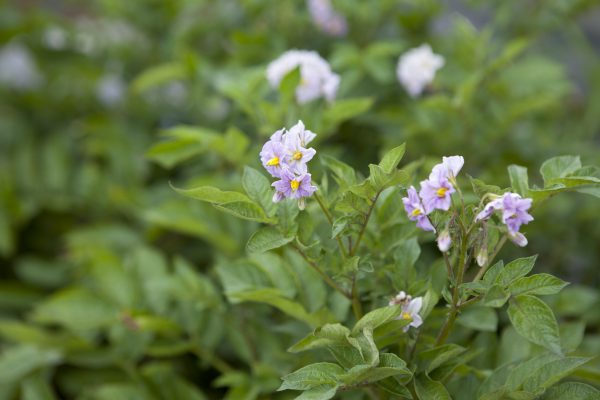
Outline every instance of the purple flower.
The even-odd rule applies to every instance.
[[[292,134],[292,131],[291,131],[286,134],[284,141],[285,152],[284,161],[287,166],[295,173],[302,174],[307,172],[307,167],[306,163],[311,160],[316,153],[316,150],[312,148],[307,149],[303,147],[301,137],[297,134]]]
[[[435,166],[427,181],[421,181],[421,189],[419,193],[424,205],[427,214],[436,209],[447,211],[450,207],[451,203],[451,194],[456,191],[448,179],[449,170],[445,167],[441,167]]]
[[[407,190],[408,197],[404,197],[402,200],[406,211],[410,220],[413,221],[417,221],[416,226],[426,231],[431,231],[435,232],[435,228],[434,228],[426,214],[425,210],[423,206],[415,188],[412,186]]]
[[[478,221],[488,219],[495,211],[500,210],[502,211],[502,222],[507,226],[510,235],[518,232],[522,224],[527,224],[534,219],[527,211],[529,210],[532,204],[532,199],[528,198],[523,199],[520,195],[510,192],[506,192],[503,196],[492,201],[485,206],[483,210],[476,216],[475,221]],[[523,237],[515,237],[515,243],[525,243],[526,246],[527,240]]]
[[[282,140],[284,129],[275,132],[271,137],[270,140],[265,143],[260,153],[261,162],[265,168],[272,176],[277,178],[281,177],[282,169],[284,165],[286,154],[286,149]]]
[[[282,171],[280,180],[273,183],[272,186],[275,188],[277,197],[274,196],[274,201],[278,201],[284,198],[291,198],[298,199],[311,196],[316,190],[316,186],[311,185],[311,174],[305,173],[298,175],[295,174],[287,168],[283,168]]]
[[[503,198],[503,211],[502,220],[507,225],[509,232],[513,233],[518,232],[521,225],[526,224],[533,220],[533,217],[526,211],[530,209],[532,203],[532,199],[528,198],[522,200],[521,196],[515,193],[506,193]]]
[[[291,137],[297,138],[299,141],[301,146],[304,147],[313,140],[317,135],[309,130],[305,129],[305,126],[300,119],[297,124],[292,127],[286,135],[286,136]]]
[[[411,320],[410,324],[404,327],[402,331],[406,332],[412,327],[417,328],[422,325],[423,321],[419,313],[422,307],[422,297],[418,297],[411,300],[407,303],[404,303],[401,308],[402,310],[400,318],[406,320]]]

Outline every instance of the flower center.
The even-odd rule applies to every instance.
[[[295,191],[299,188],[300,182],[294,179],[290,181],[290,186],[293,191]]]
[[[402,319],[407,320],[412,319],[412,317],[410,313],[406,312],[402,312],[401,317]]]
[[[419,208],[415,208],[411,213],[411,217],[412,215],[413,217],[418,216],[422,214],[421,210]]]
[[[295,151],[292,156],[293,159],[297,161],[301,160],[303,156],[302,152],[298,151]]]
[[[436,192],[437,196],[440,198],[446,197],[445,196],[448,189],[443,187],[440,187]]]
[[[269,166],[279,166],[280,162],[279,157],[276,156],[271,159],[267,161],[266,165]]]

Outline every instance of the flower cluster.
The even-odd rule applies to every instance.
[[[417,297],[413,299],[412,296],[408,295],[403,291],[400,291],[393,299],[389,301],[389,306],[397,305],[401,305],[401,313],[398,319],[408,320],[412,321],[404,328],[404,332],[407,332],[411,326],[417,328],[422,325],[423,321],[419,313],[422,307],[422,297]]]
[[[464,164],[464,158],[461,156],[454,156],[450,157],[443,157],[442,162],[433,167],[428,179],[421,182],[421,190],[417,195],[417,190],[412,186],[408,189],[408,197],[402,198],[407,215],[411,221],[416,221],[418,227],[426,231],[436,232],[428,216],[432,212],[437,209],[446,211],[450,208],[451,202],[451,195],[456,191],[454,187],[456,177]],[[447,251],[450,246],[450,236],[446,230],[438,237],[438,245],[441,251]]]
[[[411,97],[417,97],[423,92],[424,88],[432,82],[438,69],[442,68],[445,62],[443,57],[433,53],[431,48],[428,44],[424,44],[405,53],[400,57],[397,67],[397,76],[399,81],[405,88]]]
[[[274,133],[264,145],[260,154],[262,164],[272,177],[280,179],[272,184],[275,189],[273,201],[278,202],[285,198],[291,198],[298,199],[300,208],[304,209],[304,198],[312,195],[316,189],[312,184],[311,175],[308,171],[307,164],[316,154],[316,149],[306,147],[317,135],[306,129],[301,120],[288,131],[284,128]]]
[[[526,238],[519,230],[522,224],[527,224],[534,219],[528,212],[532,204],[532,199],[528,198],[522,198],[519,194],[508,192],[488,203],[480,213],[476,216],[475,221],[487,220],[493,215],[495,211],[501,211],[502,215],[501,220],[507,226],[508,232],[508,237],[516,244],[522,247],[526,246],[528,242]]]
[[[345,17],[333,8],[330,0],[307,0],[308,9],[314,23],[320,30],[329,35],[338,37],[343,36],[347,33],[347,22]]]
[[[340,77],[331,71],[329,64],[314,51],[298,50],[291,50],[286,52],[277,59],[270,63],[267,69],[266,75],[270,85],[274,88],[278,88],[283,78],[290,72],[299,66],[300,69],[301,81],[296,90],[296,99],[298,103],[303,104],[322,97],[330,102],[334,100],[340,83]]]

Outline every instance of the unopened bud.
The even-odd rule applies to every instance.
[[[521,247],[525,247],[528,243],[527,239],[522,233],[518,232],[510,232],[509,230],[508,236],[511,241],[517,245]]]
[[[476,256],[476,261],[479,266],[482,267],[486,265],[488,261],[488,257],[487,246],[482,246],[479,250]]]
[[[304,198],[300,198],[299,200],[298,198],[298,206],[300,210],[304,210],[306,206],[305,200]]]
[[[439,250],[442,252],[446,252],[450,249],[452,241],[448,229],[444,229],[439,235],[437,238],[437,242]]]

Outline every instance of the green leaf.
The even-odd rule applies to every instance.
[[[578,367],[591,360],[591,358],[568,357],[549,362],[537,370],[524,381],[523,386],[524,389],[530,392],[536,392],[548,388],[570,374]]]
[[[542,346],[551,351],[557,354],[561,354],[561,349],[558,325],[550,307],[536,297],[525,295],[521,295],[514,298],[509,302],[508,315],[512,324],[520,335],[535,344]]]
[[[565,177],[573,173],[582,167],[579,156],[570,156],[561,156],[552,158],[544,162],[540,168],[540,172],[544,180],[544,187],[550,186],[555,179]]]
[[[504,268],[504,264],[502,260],[500,260],[486,271],[486,272],[483,278],[483,282],[491,286],[496,280],[498,276],[503,269]]]
[[[54,365],[60,362],[62,358],[61,354],[54,350],[46,350],[32,346],[25,345],[8,348],[0,354],[0,385],[6,385],[12,382],[16,382],[28,374],[41,367]]]
[[[552,387],[547,390],[542,397],[541,400],[596,400],[600,399],[600,390],[586,384],[577,382],[565,382]]]
[[[453,360],[460,355],[467,351],[467,349],[461,346],[454,344],[446,344],[420,352],[417,356],[418,360],[419,370],[427,373],[428,374],[443,365]]]
[[[421,375],[416,379],[414,380],[416,392],[420,400],[452,400],[448,392],[442,383],[435,381],[431,380],[427,375]]]
[[[508,264],[500,271],[495,280],[495,283],[503,287],[508,286],[512,282],[519,278],[523,277],[529,273],[533,268],[534,265],[537,258],[537,255],[529,257],[517,259],[513,261]]]
[[[403,156],[405,153],[405,144],[396,147],[388,151],[383,157],[380,163],[379,162],[379,166],[383,171],[384,173],[388,174],[392,173],[392,171],[396,169]]]
[[[486,293],[480,303],[482,305],[497,308],[502,307],[506,302],[510,296],[510,293],[499,285],[492,285]]]
[[[324,112],[324,119],[325,131],[331,130],[344,121],[350,119],[367,111],[372,105],[374,100],[371,98],[358,98],[356,99],[338,99],[328,108]]]
[[[387,353],[380,354],[380,360],[379,365],[375,367],[368,365],[358,365],[352,368],[345,374],[340,376],[339,378],[345,385],[352,386],[376,382],[388,377],[402,375],[411,376],[412,372],[406,367],[406,363],[395,354]]]
[[[246,248],[249,253],[258,253],[263,252],[281,247],[292,241],[295,237],[284,237],[278,229],[274,227],[263,227],[254,233],[249,239]]]
[[[205,128],[181,125],[162,131],[160,135],[168,138],[168,140],[157,143],[150,148],[146,153],[146,157],[158,163],[166,168],[171,168],[180,163],[204,152],[209,150],[212,144],[223,139],[219,133]]]
[[[344,374],[344,370],[339,365],[331,363],[321,362],[308,365],[296,371],[282,377],[283,382],[277,390],[280,391],[288,389],[297,390],[308,390],[323,385],[338,386],[338,381],[337,376]]]
[[[343,189],[356,183],[356,174],[353,168],[345,163],[336,159],[336,158],[324,154],[320,156],[321,163],[333,173],[334,180],[335,180],[339,187]]]
[[[289,101],[294,98],[297,86],[300,84],[301,78],[301,74],[300,67],[296,67],[284,76],[280,83],[279,90],[282,96],[285,101]]]
[[[512,296],[523,294],[536,295],[548,295],[555,294],[561,291],[568,283],[554,276],[544,273],[534,275],[520,278],[512,282],[509,287]]]
[[[322,385],[313,388],[309,390],[303,392],[302,394],[295,398],[295,400],[327,400],[333,398],[337,392],[338,386],[332,385]]]
[[[252,201],[245,195],[239,192],[227,191],[222,191],[217,188],[209,186],[201,186],[193,189],[182,189],[174,188],[174,190],[183,195],[213,204],[217,209],[233,215],[240,218],[255,221],[269,223],[274,221],[268,218],[264,210],[256,203]]]
[[[498,320],[497,314],[493,308],[473,306],[463,310],[456,321],[463,326],[472,329],[482,331],[494,332],[497,330]]]
[[[254,169],[245,165],[242,180],[242,186],[250,198],[251,199],[261,205],[267,215],[272,216],[275,206],[272,199],[273,193],[269,180],[262,174],[255,169]]]
[[[388,306],[373,310],[365,315],[357,322],[352,330],[353,333],[361,332],[365,328],[369,328],[372,330],[376,329],[377,327],[395,319],[400,315],[401,310],[401,306]]]
[[[511,186],[517,193],[524,197],[528,197],[529,189],[527,168],[521,166],[515,165],[510,165],[508,168]]]
[[[39,372],[29,376],[21,382],[21,400],[55,400],[56,397],[50,385],[49,379],[45,378],[44,374]]]
[[[289,352],[295,353],[316,348],[324,347],[332,345],[345,346],[350,346],[350,345],[347,339],[350,334],[350,330],[338,323],[334,324],[327,324],[318,328],[288,349]]]

